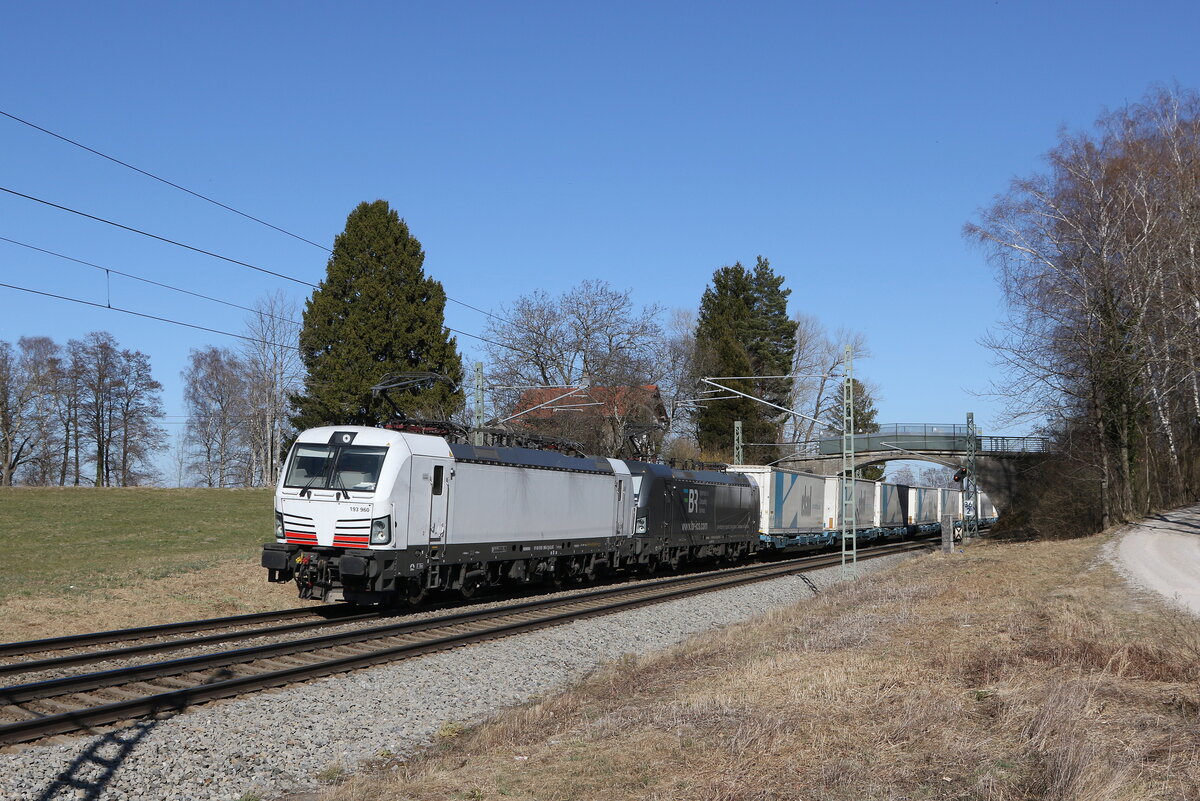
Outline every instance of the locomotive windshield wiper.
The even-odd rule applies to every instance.
[[[304,487],[300,489],[299,495],[304,498],[306,495],[311,499],[311,488],[316,484],[318,480],[325,479],[326,475],[323,473],[312,478]]]

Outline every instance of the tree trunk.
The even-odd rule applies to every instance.
[[[1102,529],[1109,528],[1112,518],[1109,494],[1110,478],[1110,468],[1107,450],[1105,426],[1103,416],[1093,389],[1092,408],[1093,423],[1095,434],[1095,441],[1098,448],[1101,464],[1101,505]]]
[[[64,424],[64,431],[62,457],[60,467],[59,482],[59,486],[65,486],[70,462],[72,426],[68,417]]]

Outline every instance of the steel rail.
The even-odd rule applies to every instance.
[[[359,614],[348,614],[352,610],[364,609],[352,604],[329,608],[330,615],[321,614],[323,609],[309,609],[315,614],[321,615],[321,619],[265,628],[225,632],[187,639],[146,643],[132,646],[0,664],[0,677],[58,669],[70,666],[116,660],[141,655],[162,653],[224,642],[266,637],[390,616],[397,613],[396,609],[382,608]],[[241,625],[251,625],[257,621],[267,622],[280,616],[287,618],[298,616],[306,609],[292,609],[281,611],[176,623],[133,629],[128,629],[9,644],[31,646],[23,653],[35,653],[39,650],[64,650],[75,644],[95,644],[148,638],[156,632],[160,635]],[[425,611],[432,611],[461,604],[455,600],[427,605]],[[672,580],[687,580],[703,574],[693,574]],[[54,647],[36,648],[40,643],[52,643]],[[613,591],[609,588],[597,592]],[[110,635],[118,635],[114,640]]]
[[[27,654],[100,644],[106,644],[210,629],[233,628],[295,617],[314,616],[320,619],[280,626],[240,631],[231,631],[194,638],[147,643],[139,645],[0,664],[0,677],[9,676],[127,658],[139,655],[162,653],[213,644],[282,634],[391,616],[398,613],[396,609],[381,608],[362,613],[363,607],[347,604],[326,607],[309,607],[243,615],[190,621],[10,643],[0,645],[0,656]],[[459,605],[457,600],[428,604],[423,611],[431,611]],[[814,558],[809,555],[793,558]]]
[[[415,632],[418,628],[433,629],[528,613],[538,607],[569,607],[611,596],[616,598],[582,610],[554,611],[532,620],[517,620],[488,627],[331,659],[322,662],[213,681],[192,687],[0,725],[0,743],[20,742],[132,718],[181,711],[189,705],[409,657],[576,620],[840,564],[839,556],[823,556],[770,566],[758,566],[699,577],[694,576],[604,590],[565,598],[549,599],[497,609],[455,615],[377,628],[373,639]],[[175,674],[183,663],[191,666],[182,672],[194,672],[201,659],[217,659],[254,650],[260,659],[313,650],[314,640],[305,640],[267,646],[137,667],[134,672],[170,667]],[[82,684],[70,689],[69,680],[107,682],[114,671],[2,689],[0,695],[11,704],[62,694],[58,692],[37,694],[36,687],[73,692],[83,692]],[[921,542],[877,547],[861,558],[876,558],[928,547]],[[327,641],[346,638],[350,633],[320,637],[321,648],[334,647]],[[115,683],[139,680],[127,675]],[[377,633],[392,628],[392,634]]]
[[[302,652],[336,647],[374,639],[404,635],[534,611],[542,608],[567,605],[603,597],[654,591],[665,586],[703,584],[716,578],[737,577],[747,574],[757,576],[761,571],[768,577],[787,574],[801,562],[807,565],[811,559],[824,566],[822,559],[835,560],[834,556],[820,556],[779,565],[751,565],[728,571],[676,577],[594,590],[565,597],[546,598],[488,609],[474,609],[450,615],[408,621],[279,643],[270,643],[238,649],[52,679],[0,688],[0,702],[12,704],[199,670]]]
[[[331,617],[361,609],[351,603],[325,607],[307,607],[155,625],[23,641],[0,643],[0,656],[11,656],[46,651],[59,650],[101,643],[118,642],[174,634],[187,633],[215,628],[249,625],[314,615]]]
[[[313,620],[262,628],[224,632],[198,637],[162,642],[154,642],[100,651],[91,651],[0,665],[0,676],[6,676],[55,669],[72,665],[86,664],[202,646],[210,644],[278,635],[384,617],[385,611],[377,610],[359,614]]]

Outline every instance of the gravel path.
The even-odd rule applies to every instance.
[[[804,578],[793,576],[615,614],[314,681],[305,684],[203,706],[165,720],[143,722],[104,735],[73,740],[70,744],[33,746],[0,755],[0,797],[7,799],[238,799],[253,793],[261,797],[317,787],[320,779],[382,754],[406,755],[422,748],[445,723],[475,721],[536,695],[552,692],[580,679],[603,662],[625,654],[657,651],[705,630],[747,620],[772,607],[810,598],[812,593]],[[841,568],[830,568],[805,574],[819,588],[838,582]],[[860,576],[877,571],[909,556],[897,555],[861,563]]]
[[[1154,516],[1128,527],[1115,549],[1119,569],[1135,584],[1161,594],[1174,603],[1200,617],[1200,505]]]

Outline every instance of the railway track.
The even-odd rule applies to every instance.
[[[340,604],[326,607],[306,607],[148,626],[7,643],[0,643],[0,657],[7,657],[109,644],[181,634],[237,628],[298,618],[313,617],[335,618],[354,613],[362,609],[350,604]]]
[[[575,620],[841,564],[840,553],[604,588],[564,597],[547,598],[417,620],[406,620],[192,656],[58,677],[0,688],[0,744],[23,742],[133,719],[180,711],[192,705],[569,622]],[[381,616],[376,612],[319,621],[308,621],[272,627],[283,634],[308,632],[308,625],[324,626]],[[878,546],[858,555],[864,560],[928,547],[922,542]],[[148,643],[106,652],[108,661],[124,650],[126,656],[143,655],[164,644]],[[226,633],[193,639],[230,636]]]

